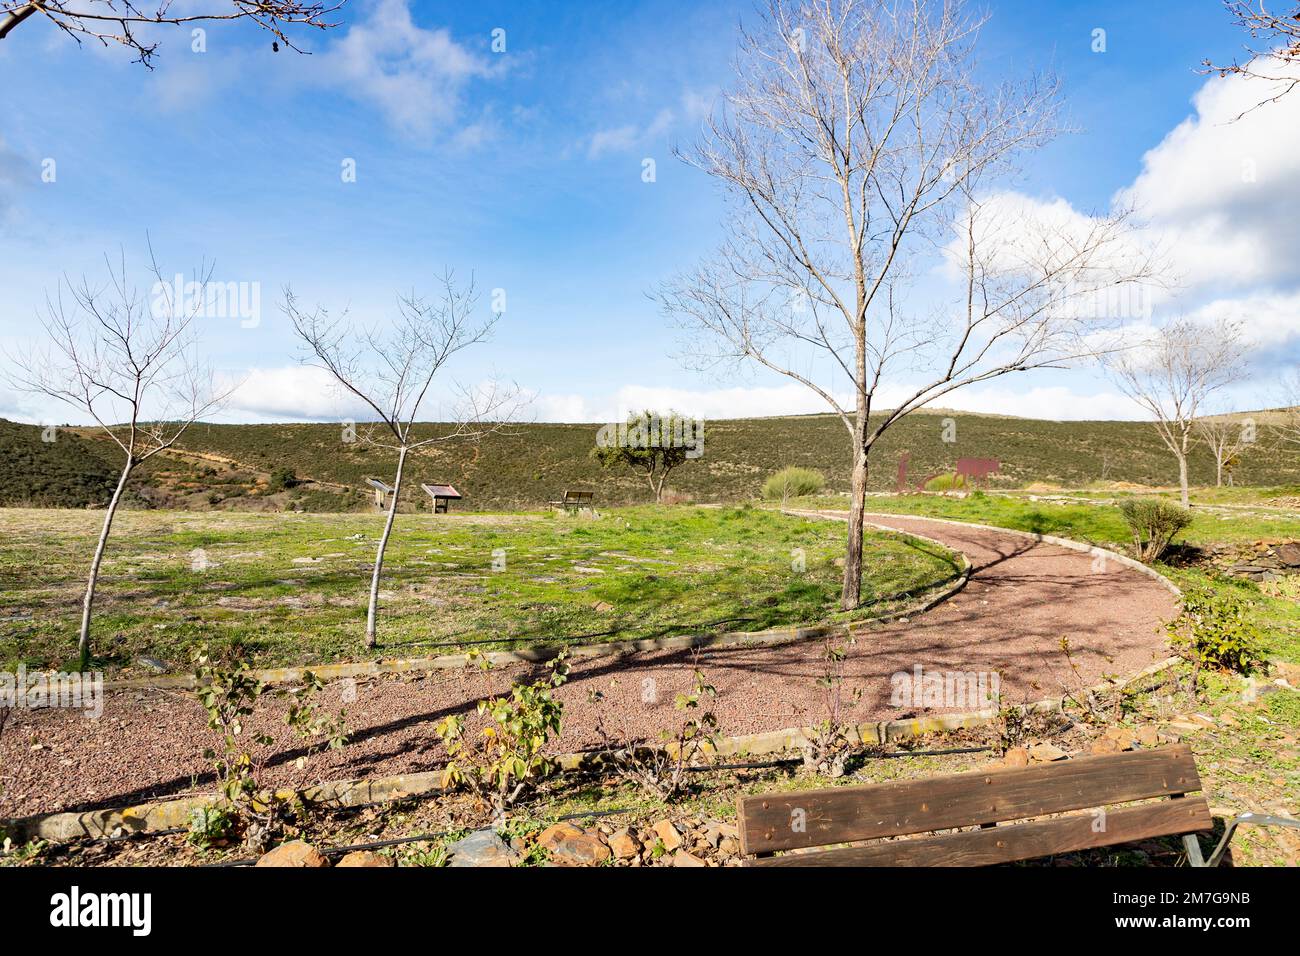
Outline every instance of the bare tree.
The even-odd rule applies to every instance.
[[[863,521],[870,449],[901,417],[959,388],[1013,372],[1063,365],[1097,348],[1085,338],[1106,316],[1095,307],[1097,291],[1142,277],[1150,264],[1140,255],[1125,260],[1126,216],[1085,217],[1016,203],[991,188],[1018,155],[1047,143],[1057,132],[1058,91],[1050,77],[992,89],[977,82],[974,49],[981,21],[966,15],[960,0],[770,0],[757,30],[742,32],[737,84],[709,120],[704,139],[682,158],[720,181],[735,205],[720,255],[660,289],[660,304],[695,334],[691,347],[698,367],[748,361],[800,382],[822,398],[841,418],[852,446],[851,500],[841,607],[847,610],[860,604]],[[913,306],[907,293],[910,276],[941,264],[951,279],[946,302]],[[893,409],[874,408],[881,387],[903,395]]]
[[[1189,504],[1188,458],[1198,419],[1210,399],[1223,388],[1241,379],[1245,372],[1244,349],[1239,325],[1223,319],[1207,325],[1181,319],[1162,326],[1142,345],[1113,355],[1110,363],[1120,388],[1151,415],[1160,438],[1178,462],[1181,503],[1186,508]]]
[[[281,46],[301,53],[286,31],[292,26],[306,26],[324,30],[338,25],[328,18],[341,9],[348,0],[329,3],[303,2],[299,0],[205,0],[202,8],[196,9],[187,3],[182,10],[173,11],[173,0],[156,0],[156,7],[128,0],[0,0],[0,40],[28,19],[39,15],[80,44],[84,37],[98,41],[106,47],[114,42],[132,51],[138,61],[151,69],[159,45],[148,37],[147,30],[158,25],[184,26],[192,24],[226,21],[249,21],[271,34],[273,50]]]
[[[1282,407],[1271,423],[1271,431],[1278,442],[1284,446],[1291,446],[1300,452],[1300,367],[1290,371],[1282,380],[1280,392]]]
[[[372,649],[376,644],[376,614],[383,560],[397,511],[407,457],[424,446],[456,440],[476,440],[497,429],[512,415],[519,395],[513,388],[461,389],[462,403],[445,429],[417,437],[414,425],[435,378],[455,353],[486,340],[500,315],[480,322],[474,319],[477,299],[472,279],[463,289],[457,285],[452,271],[444,273],[438,300],[431,302],[413,293],[398,298],[397,317],[386,334],[372,329],[353,330],[345,314],[334,320],[321,307],[309,312],[300,308],[291,290],[285,289],[283,309],[309,353],[307,362],[328,372],[347,391],[376,414],[378,427],[364,436],[369,443],[397,452],[393,489],[373,568],[368,603],[365,646]]]
[[[179,301],[173,286],[163,278],[151,249],[149,270],[155,281],[147,301],[128,280],[124,253],[116,266],[106,257],[109,282],[95,287],[85,276],[75,285],[66,278],[52,297],[48,296],[41,320],[47,340],[44,346],[16,357],[10,379],[15,387],[52,398],[88,416],[124,454],[118,483],[108,503],[85,588],[78,642],[81,670],[87,669],[91,651],[90,625],[99,571],[117,510],[134,468],[174,445],[194,422],[217,409],[227,395],[215,392],[210,370],[197,359],[195,321],[205,305],[210,268],[201,268]]]
[[[1216,416],[1199,418],[1195,423],[1195,428],[1202,442],[1213,455],[1216,465],[1216,487],[1223,486],[1225,474],[1232,485],[1232,473],[1241,455],[1253,441],[1253,425],[1230,417]]]
[[[1300,76],[1291,68],[1300,65],[1300,3],[1294,3],[1288,11],[1277,13],[1270,11],[1265,0],[1224,0],[1224,6],[1237,25],[1244,28],[1255,43],[1245,47],[1246,57],[1226,65],[1216,64],[1208,59],[1202,61],[1206,72],[1216,73],[1220,76],[1243,76],[1275,84],[1273,94],[1261,100],[1257,106],[1275,102],[1300,85]]]

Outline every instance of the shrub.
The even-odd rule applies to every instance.
[[[1184,588],[1184,608],[1179,618],[1169,625],[1173,643],[1187,648],[1196,667],[1205,666],[1246,674],[1263,661],[1263,636],[1252,615],[1252,602],[1239,593],[1235,586],[1227,585],[1219,590],[1203,585],[1192,585]]]
[[[782,469],[769,477],[763,485],[762,494],[765,499],[783,501],[791,497],[800,497],[816,494],[824,488],[824,477],[817,471],[793,466]]]
[[[1146,563],[1152,563],[1163,555],[1176,535],[1190,525],[1192,518],[1190,511],[1172,503],[1158,499],[1131,499],[1120,503],[1119,509],[1133,537],[1139,559]]]
[[[292,467],[280,467],[271,472],[269,483],[269,489],[273,492],[283,491],[295,487],[299,482]]]
[[[939,492],[944,492],[956,490],[962,490],[967,488],[967,480],[965,476],[953,472],[938,475],[928,480],[925,485],[926,491]]]
[[[436,729],[446,746],[449,758],[442,776],[443,787],[465,787],[474,793],[499,816],[539,780],[554,771],[556,765],[544,752],[547,743],[560,733],[563,704],[553,698],[552,691],[567,680],[567,654],[562,653],[550,663],[551,674],[530,684],[514,683],[509,694],[478,701],[477,712],[490,720],[476,740],[466,737],[464,716],[458,714],[448,715]]]

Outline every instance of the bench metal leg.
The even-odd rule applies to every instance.
[[[1184,846],[1187,850],[1189,866],[1213,868],[1220,864],[1239,825],[1248,824],[1271,826],[1283,826],[1300,830],[1300,820],[1291,819],[1272,815],[1247,812],[1236,817],[1228,823],[1223,836],[1207,860],[1203,859],[1199,843],[1195,835],[1189,834],[1183,837]]]

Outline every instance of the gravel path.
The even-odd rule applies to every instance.
[[[1176,612],[1176,599],[1155,581],[1112,561],[1095,571],[1090,555],[996,531],[906,517],[875,517],[871,522],[927,536],[965,553],[975,565],[969,584],[959,595],[913,620],[878,626],[862,632],[843,666],[847,705],[846,718],[858,722],[969,708],[893,706],[890,676],[920,666],[927,671],[997,672],[1003,698],[1016,703],[1060,695],[1109,676],[1131,673],[1168,655],[1162,624]],[[202,750],[216,742],[197,703],[187,694],[171,691],[127,691],[108,695],[100,720],[61,710],[14,710],[0,740],[0,816],[115,806],[212,787]],[[354,685],[355,700],[347,705],[352,741],[343,751],[311,756],[303,769],[295,766],[300,753],[284,728],[282,705],[268,704],[249,730],[262,726],[284,743],[261,753],[266,782],[301,784],[360,775],[387,775],[435,768],[443,761],[435,724],[450,712],[472,713],[474,701],[528,672],[522,666],[488,672],[446,672],[427,677],[367,681]],[[559,695],[565,703],[564,732],[555,749],[566,751],[599,745],[598,720],[613,737],[650,736],[681,722],[673,700],[693,683],[691,654],[660,652],[578,663]],[[700,666],[719,693],[712,705],[724,734],[743,734],[815,723],[825,718],[820,642],[757,648],[716,648],[700,653]],[[338,682],[326,690],[325,705],[337,705],[348,689]],[[1068,638],[1071,660],[1062,652],[1061,639]]]

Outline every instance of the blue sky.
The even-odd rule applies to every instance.
[[[150,73],[120,51],[78,46],[43,22],[29,21],[0,43],[0,284],[0,346],[27,341],[41,300],[63,273],[99,275],[104,251],[125,247],[129,262],[141,268],[147,232],[168,275],[214,260],[216,280],[259,284],[261,311],[254,328],[233,319],[206,319],[203,348],[215,366],[247,382],[224,417],[233,420],[330,418],[346,412],[296,365],[295,343],[275,303],[286,283],[303,299],[381,322],[398,291],[429,288],[446,265],[475,276],[484,297],[504,289],[508,306],[493,342],[465,356],[453,372],[464,382],[506,377],[537,394],[531,414],[541,420],[606,420],[635,404],[671,405],[710,417],[819,410],[816,398],[781,380],[754,374],[729,380],[688,371],[678,359],[682,344],[646,292],[716,248],[723,201],[705,176],[671,157],[672,144],[691,142],[717,92],[729,83],[738,22],[752,15],[750,3],[453,3],[351,0],[337,30],[302,38],[313,56],[271,52],[269,38],[254,29],[216,24],[207,29],[206,52],[192,52],[189,30],[163,29],[158,67]],[[1202,58],[1230,59],[1243,42],[1216,0],[1141,3],[992,1],[980,46],[983,68],[992,80],[1050,67],[1061,75],[1069,117],[1080,130],[1032,156],[1015,188],[1039,200],[1063,199],[1082,213],[1106,208],[1118,191],[1134,187],[1185,260],[1192,281],[1169,310],[1225,309],[1260,327],[1256,377],[1232,397],[1241,408],[1270,404],[1270,382],[1300,354],[1300,267],[1288,262],[1300,237],[1300,93],[1227,129],[1192,103],[1199,92],[1206,110],[1225,99],[1196,68]],[[1061,418],[1136,416],[1112,386],[1087,370],[1023,375],[944,404]],[[67,414],[0,387],[0,416],[62,422]],[[1223,170],[1257,158],[1260,188],[1251,196],[1225,184]],[[493,29],[505,30],[505,53],[491,51]],[[1093,30],[1106,30],[1106,52],[1093,52]],[[57,179],[42,183],[42,163],[52,158]],[[645,159],[655,160],[655,182],[641,178]],[[355,183],[339,175],[346,160],[356,163]]]

